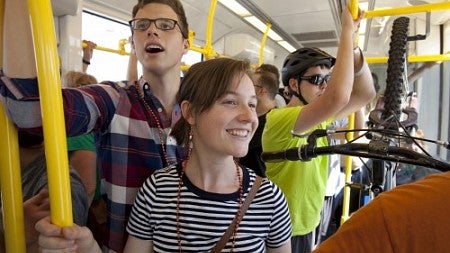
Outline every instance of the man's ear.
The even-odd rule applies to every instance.
[[[182,117],[191,125],[195,125],[195,117],[191,110],[190,106],[190,102],[189,102],[186,100],[185,100],[181,103],[180,108],[181,106]]]
[[[184,54],[187,54],[190,48],[190,43],[188,39],[184,39],[183,45],[184,49]]]
[[[299,85],[298,80],[294,78],[290,78],[289,81],[289,86],[292,92],[293,91],[299,93]]]

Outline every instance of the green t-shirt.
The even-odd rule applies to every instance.
[[[87,133],[89,134],[85,134],[67,138],[67,147],[68,151],[86,150],[96,152],[95,142],[94,138],[94,133]],[[100,172],[98,167],[96,167],[96,187],[94,195],[94,200],[96,200],[100,198],[101,194],[100,183],[101,185]]]
[[[291,218],[293,230],[293,236],[306,234],[314,230],[320,222],[320,214],[324,199],[328,174],[328,156],[319,156],[308,162],[294,161],[287,161],[276,163],[266,163],[266,173],[267,177],[281,188],[287,200]],[[274,109],[269,112],[266,117],[267,121],[262,136],[262,144],[264,152],[275,151],[279,151],[300,146],[306,144],[306,138],[302,138],[294,137],[291,133],[302,107],[285,107],[278,109]],[[326,126],[332,122],[332,118],[305,132],[310,132],[316,129],[326,129]],[[316,139],[318,147],[328,145],[326,137]]]
[[[95,152],[96,150],[94,140],[94,134],[92,133],[88,133],[90,134],[85,134],[77,136],[67,138],[67,147],[68,151],[85,150],[91,151]]]

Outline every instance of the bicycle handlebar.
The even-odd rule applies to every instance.
[[[450,164],[436,159],[432,157],[425,155],[403,147],[390,146],[386,145],[379,145],[376,143],[363,144],[357,143],[347,143],[345,144],[321,147],[317,147],[311,144],[280,151],[268,152],[263,152],[261,157],[264,162],[280,162],[285,160],[296,161],[308,161],[319,155],[339,154],[360,157],[371,158],[409,164],[417,165],[437,169],[441,171],[450,171]]]

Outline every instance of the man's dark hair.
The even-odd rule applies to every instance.
[[[137,13],[139,9],[143,8],[146,5],[151,3],[155,3],[167,5],[172,8],[175,13],[176,13],[178,17],[178,21],[177,21],[180,27],[180,29],[184,39],[187,39],[188,37],[189,32],[189,28],[185,12],[182,3],[178,0],[139,0],[137,4],[133,7],[132,12],[132,18],[135,18]]]
[[[260,71],[266,71],[274,74],[278,82],[279,82],[280,74],[278,68],[276,66],[269,64],[261,64],[255,71],[257,74]]]
[[[19,146],[23,148],[30,148],[42,145],[44,138],[43,140],[43,136],[31,133],[26,131],[20,130],[18,132],[18,138]]]

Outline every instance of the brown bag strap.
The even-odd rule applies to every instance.
[[[239,212],[238,211],[232,222],[223,235],[211,251],[211,253],[219,253],[221,250],[226,244],[234,231],[237,224],[238,224],[245,214],[245,213],[250,205],[260,186],[262,182],[262,177],[258,176],[257,176],[253,185],[242,206]],[[238,213],[242,213],[241,214],[238,218]]]

